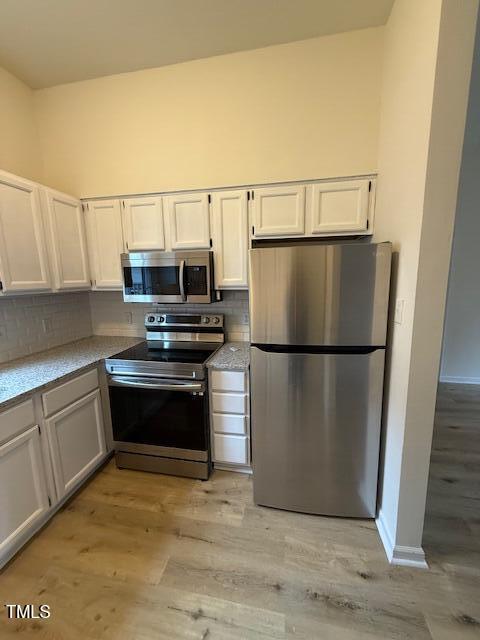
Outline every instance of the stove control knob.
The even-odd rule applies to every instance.
[[[220,322],[220,318],[218,317],[214,317],[213,320],[214,324],[219,324]]]
[[[158,322],[163,323],[165,322],[165,316],[158,316],[157,319]]]
[[[152,323],[155,321],[155,317],[153,316],[148,316],[147,318],[147,322]]]
[[[206,324],[210,323],[210,318],[206,316],[202,318],[202,323]]]

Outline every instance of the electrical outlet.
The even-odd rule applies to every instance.
[[[52,319],[49,317],[47,317],[43,319],[43,329],[45,333],[51,333],[53,330]]]
[[[133,322],[133,316],[132,312],[128,311],[124,312],[124,318],[126,323],[128,324],[132,324]]]
[[[395,304],[394,321],[397,324],[402,324],[403,322],[404,308],[405,304],[405,300],[403,299],[397,299]]]

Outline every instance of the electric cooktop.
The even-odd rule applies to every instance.
[[[203,344],[197,348],[187,347],[189,348],[170,348],[145,341],[134,346],[112,357],[117,360],[144,361],[148,362],[175,363],[184,363],[203,364],[222,344],[216,344],[209,347]]]

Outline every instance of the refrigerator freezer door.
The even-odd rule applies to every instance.
[[[391,243],[374,244],[332,244],[258,248],[250,250],[250,300],[251,342],[255,344],[359,346],[370,345],[381,346],[385,344],[386,335],[391,257]]]
[[[383,349],[361,354],[272,353],[251,347],[253,461],[254,467],[254,499],[257,504],[308,513],[355,517],[374,517],[376,508],[384,355]]]

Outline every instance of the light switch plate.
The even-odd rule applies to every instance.
[[[404,309],[405,301],[404,299],[397,299],[396,302],[394,316],[394,322],[397,324],[402,324],[403,322]]]

